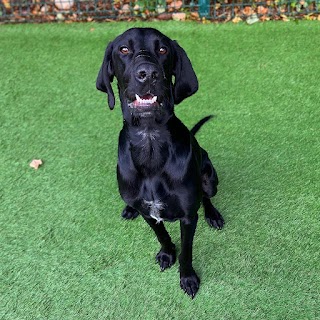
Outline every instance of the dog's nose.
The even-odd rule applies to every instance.
[[[159,72],[155,64],[145,63],[140,65],[139,65],[137,69],[136,70],[136,74],[135,76],[137,81],[143,83],[149,80],[150,81],[156,81],[159,77]]]

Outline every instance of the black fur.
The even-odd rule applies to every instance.
[[[111,84],[113,77],[117,78],[120,99],[124,122],[119,139],[117,175],[120,193],[126,205],[121,216],[127,219],[135,219],[140,213],[154,231],[161,245],[161,249],[155,257],[162,271],[174,264],[176,259],[175,246],[166,230],[162,221],[180,221],[181,232],[180,277],[180,287],[193,298],[199,289],[200,281],[192,266],[192,244],[198,218],[198,210],[202,202],[204,207],[206,220],[210,226],[219,229],[223,227],[224,221],[221,215],[212,205],[209,199],[217,193],[218,178],[206,151],[199,146],[194,134],[210,117],[203,118],[190,132],[186,127],[174,114],[174,106],[193,94],[198,90],[198,81],[190,61],[185,52],[179,45],[155,29],[147,28],[133,28],[120,35],[108,45],[97,80],[97,88],[107,94],[110,109],[114,109],[115,99]]]

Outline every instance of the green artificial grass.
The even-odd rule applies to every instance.
[[[315,22],[285,23],[208,25],[171,23],[114,23],[94,24],[0,25],[0,102],[1,106],[0,219],[0,319],[291,319],[320,319],[319,229],[320,136],[319,105],[319,44],[320,24]],[[161,274],[154,258],[159,248],[154,234],[140,217],[134,221],[123,221],[120,217],[123,204],[118,194],[116,181],[117,141],[122,122],[119,104],[110,113],[105,95],[95,90],[95,81],[107,43],[127,28],[139,25],[155,27],[178,41],[188,53],[200,82],[199,92],[176,108],[177,115],[190,127],[203,117],[213,113],[216,117],[204,126],[197,135],[199,143],[208,151],[220,177],[219,191],[214,201],[226,220],[225,228],[220,231],[209,229],[201,211],[194,244],[194,266],[201,278],[201,288],[193,301],[179,289],[178,263]],[[175,242],[180,249],[179,223],[166,224]],[[28,166],[33,158],[41,158],[44,163],[37,171]]]

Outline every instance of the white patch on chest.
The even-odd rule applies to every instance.
[[[164,204],[159,200],[150,201],[144,200],[144,202],[149,209],[149,211],[150,217],[151,217],[157,221],[157,223],[159,223],[164,220],[160,217],[160,211],[164,209]]]

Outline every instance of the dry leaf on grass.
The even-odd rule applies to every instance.
[[[199,19],[200,17],[198,12],[191,12],[190,15],[193,19]]]
[[[290,20],[286,15],[282,14],[280,16],[282,19],[282,21],[287,22],[291,21]]]
[[[39,167],[39,165],[40,167],[43,163],[41,159],[34,159],[34,161],[33,159],[29,165],[30,167],[35,169],[36,171]]]
[[[11,5],[9,0],[3,0],[4,7],[8,10],[12,9],[11,8]]]
[[[232,21],[235,25],[236,24],[240,22],[242,22],[242,19],[238,16],[236,16],[236,17],[232,19]]]

